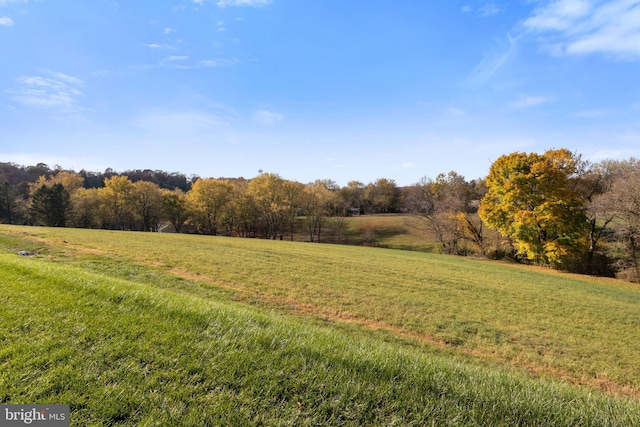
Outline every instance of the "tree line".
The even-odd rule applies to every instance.
[[[320,180],[307,184],[284,179],[277,174],[263,173],[252,179],[187,177],[178,173],[167,174],[161,171],[127,171],[119,174],[109,169],[102,174],[63,170],[58,167],[51,169],[45,164],[25,167],[9,163],[0,163],[0,221],[4,223],[148,231],[158,231],[163,228],[178,232],[278,239],[293,238],[296,217],[304,217],[309,240],[317,243],[329,218],[343,218],[349,215],[401,212],[401,191],[392,180],[382,178],[368,184],[354,181],[342,188],[330,180]]]
[[[262,173],[254,178],[204,178],[160,171],[138,170],[118,173],[108,168],[104,173],[76,172],[41,164],[26,167],[0,162],[0,221],[4,223],[149,231],[169,230],[174,232],[293,240],[297,218],[304,222],[307,241],[320,242],[330,223],[334,236],[344,232],[345,218],[352,215],[383,213],[410,213],[413,226],[421,228],[437,241],[441,252],[534,263],[568,271],[621,277],[627,280],[640,281],[640,161],[635,159],[590,163],[566,149],[553,149],[540,154],[517,152],[502,156],[493,163],[486,178],[468,181],[454,171],[423,179],[411,186],[398,187],[393,180],[382,178],[366,184],[355,180],[342,187],[330,180],[319,180],[305,184],[285,179],[274,173]]]

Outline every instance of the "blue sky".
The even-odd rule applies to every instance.
[[[523,0],[519,1],[395,0],[168,0],[146,1],[85,0],[0,0],[0,160],[26,165],[42,162],[67,168],[93,170],[159,169],[209,177],[254,177],[260,169],[302,182],[331,178],[343,186],[352,179],[367,183],[383,176],[405,186],[452,169],[470,179],[485,176],[496,157],[516,151],[541,152],[550,148],[569,148],[591,161],[640,157],[640,0]]]

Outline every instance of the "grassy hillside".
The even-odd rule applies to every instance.
[[[366,244],[372,244],[390,248],[405,249],[427,252],[439,252],[441,249],[435,237],[425,229],[424,225],[414,217],[407,215],[390,214],[373,216],[367,215],[345,218],[345,235],[343,239],[344,243],[361,245]]]
[[[361,246],[365,245],[399,249],[403,249],[426,252],[440,252],[441,249],[437,240],[433,233],[427,230],[422,222],[414,216],[401,214],[378,214],[374,215],[365,215],[342,218],[330,218],[322,229],[321,242]],[[300,217],[296,219],[294,241],[309,241],[306,218]]]
[[[640,375],[636,368],[640,355],[640,290],[630,285],[460,258],[368,248],[208,237],[0,226],[0,367],[0,402],[71,403],[74,425],[216,425],[221,424],[318,425],[322,424],[435,425],[631,425],[640,423]],[[31,251],[35,256],[17,256],[19,250]],[[536,379],[514,366],[537,374]]]

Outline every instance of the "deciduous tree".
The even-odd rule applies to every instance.
[[[364,188],[363,197],[364,204],[369,208],[369,213],[386,213],[395,211],[399,200],[399,192],[395,182],[396,181],[385,178],[379,178],[374,183],[370,183]]]
[[[296,181],[285,180],[283,184],[284,197],[284,205],[287,212],[281,232],[280,238],[282,241],[284,230],[288,229],[290,240],[294,241],[295,224],[295,220],[302,208],[304,196],[304,185]]]
[[[326,182],[321,180],[316,180],[315,182],[308,184],[304,188],[304,202],[302,206],[306,221],[310,242],[320,241],[322,228],[328,218],[333,212],[335,201],[335,193],[329,189]]]
[[[619,162],[606,160],[589,166],[581,176],[579,182],[579,188],[586,201],[586,212],[588,223],[588,250],[582,271],[589,274],[611,275],[612,269],[604,247],[601,243],[610,232],[610,226],[615,217],[615,207],[610,202],[610,196],[613,183],[620,174]]]
[[[258,227],[257,217],[259,216],[255,202],[248,190],[249,182],[242,178],[232,181],[233,188],[232,197],[229,207],[225,223],[229,231],[229,235],[236,235],[242,237],[254,237]]]
[[[488,191],[481,203],[479,211],[480,216],[490,227],[498,229],[503,235],[515,239],[518,253],[540,263],[561,266],[568,257],[574,256],[584,250],[586,230],[588,224],[585,212],[585,199],[580,193],[577,181],[582,168],[580,157],[565,149],[548,150],[543,154],[514,153],[502,156],[493,163],[486,180]]]
[[[254,178],[249,182],[248,193],[255,202],[261,223],[263,227],[266,238],[276,239],[279,234],[281,239],[286,229],[287,222],[291,214],[291,206],[285,190],[285,180],[277,174],[269,173],[262,173],[258,177]]]
[[[130,196],[130,202],[133,210],[139,221],[142,221],[143,231],[156,231],[158,230],[162,212],[162,191],[158,185],[152,182],[146,181],[138,181],[134,183]]]
[[[71,202],[72,206],[71,213],[72,224],[77,227],[88,228],[97,228],[102,226],[100,219],[100,201],[99,190],[95,188],[86,189],[82,188],[74,192],[71,196]]]
[[[191,189],[188,194],[188,200],[193,220],[200,231],[213,235],[217,234],[222,221],[232,197],[233,186],[227,180],[221,179],[209,178],[207,179],[199,179],[193,184]]]
[[[133,185],[127,176],[113,176],[104,180],[105,187],[100,188],[98,192],[101,206],[101,213],[103,217],[102,223],[103,227],[110,227],[114,226],[119,229],[124,230],[131,225],[133,215],[131,210],[130,197],[133,190]]]
[[[46,180],[52,184],[58,183],[62,184],[69,193],[71,195],[76,191],[84,186],[84,178],[79,174],[75,172],[69,171],[61,171],[56,174],[51,176]]]
[[[482,227],[482,223],[471,217],[472,188],[461,175],[453,171],[446,174],[440,173],[434,181],[425,177],[411,189],[408,196],[406,203],[410,212],[421,220],[426,229],[432,232],[440,244],[444,253],[457,254],[466,253],[466,247],[460,243],[465,239],[475,243],[479,252],[484,253],[484,241]]]
[[[187,199],[185,194],[181,189],[177,188],[174,190],[168,190],[166,189],[162,191],[162,201],[161,203],[163,216],[168,220],[175,229],[176,233],[180,233],[188,217]]]
[[[349,215],[353,212],[359,214],[363,213],[363,209],[365,185],[359,181],[349,181],[346,186],[339,190],[339,196],[343,200],[344,206],[348,210],[344,213]]]
[[[596,202],[600,209],[611,214],[614,218],[609,224],[615,235],[624,248],[623,254],[617,266],[619,277],[634,281],[640,281],[640,161],[632,158],[628,161],[616,162],[611,164],[615,177],[608,191],[599,196]]]

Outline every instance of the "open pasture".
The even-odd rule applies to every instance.
[[[345,424],[422,425],[426,422],[478,425],[522,424],[531,425],[628,425],[639,420],[640,288],[626,283],[456,257],[385,249],[216,237],[0,226],[2,312],[0,366],[0,401],[67,401],[86,424],[160,425],[171,420],[195,425],[199,413],[212,425],[224,420],[284,425]],[[21,249],[35,256],[16,255]]]

